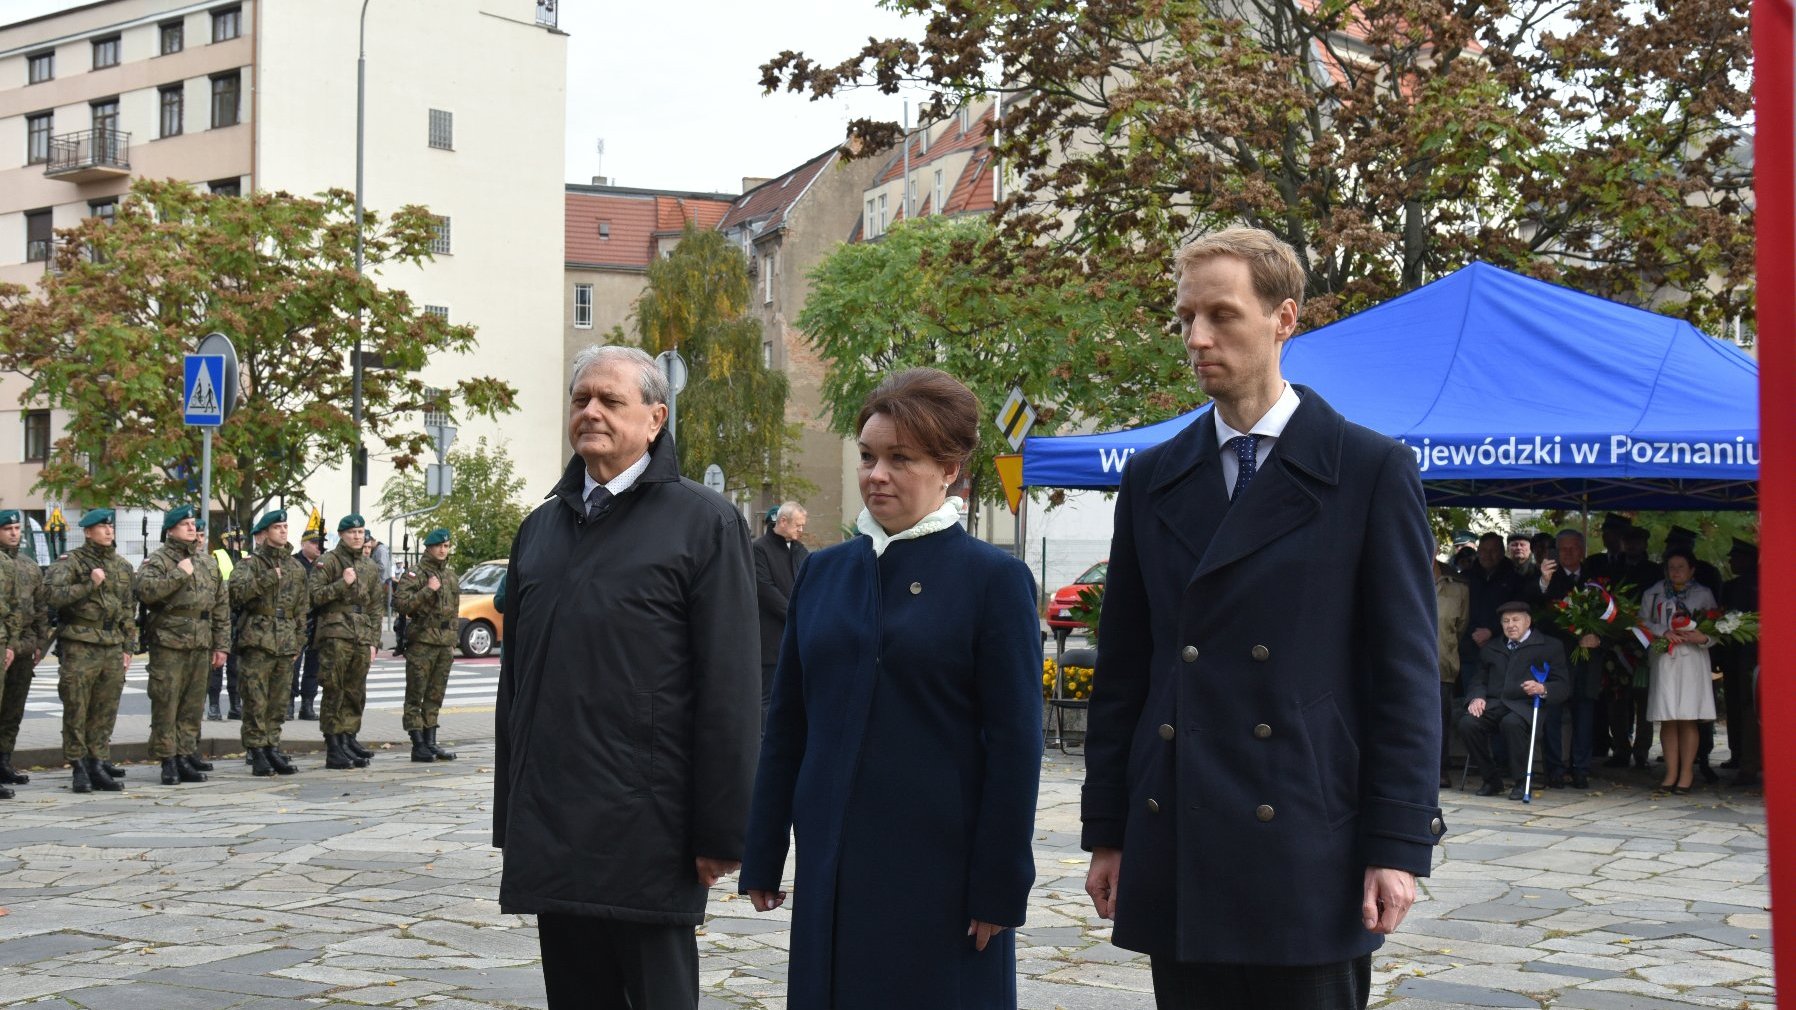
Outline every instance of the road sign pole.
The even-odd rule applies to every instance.
[[[212,534],[209,521],[211,498],[210,494],[212,465],[212,444],[214,428],[210,426],[202,427],[202,470],[200,514],[206,521],[208,545]]]

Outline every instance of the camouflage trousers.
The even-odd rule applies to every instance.
[[[101,760],[110,760],[110,744],[124,685],[123,647],[116,645],[100,645],[65,640],[61,645],[58,691],[63,707],[62,731],[64,756],[69,762],[91,757]]]
[[[148,674],[148,692],[151,708],[148,754],[153,761],[198,752],[200,727],[205,705],[205,688],[211,665],[211,649],[179,649],[153,645],[149,649]]]
[[[239,699],[241,710],[241,741],[245,748],[273,747],[280,743],[283,724],[287,714],[292,661],[289,657],[280,656],[258,649],[242,649],[237,652],[239,663]]]
[[[322,698],[319,715],[321,733],[327,735],[359,733],[366,697],[366,684],[372,651],[369,645],[342,639],[324,639],[318,644]]]
[[[438,714],[442,705],[451,665],[452,646],[412,644],[406,648],[406,688],[403,715],[403,727],[406,731],[434,728],[438,725]]]
[[[36,663],[30,651],[16,655],[14,662],[6,669],[0,689],[0,754],[10,754],[14,751]]]

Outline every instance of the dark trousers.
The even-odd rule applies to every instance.
[[[292,664],[292,676],[291,695],[308,703],[315,702],[319,687],[319,656],[315,648],[307,646]]]
[[[1597,702],[1593,699],[1572,698],[1561,705],[1543,705],[1540,715],[1543,748],[1546,756],[1546,767],[1549,775],[1562,776],[1568,771],[1578,774],[1588,774],[1593,752],[1593,734]],[[1563,729],[1568,716],[1572,725],[1571,755],[1569,762],[1564,756]]]
[[[1524,767],[1529,751],[1530,718],[1518,714],[1499,702],[1489,701],[1481,716],[1474,716],[1468,711],[1461,715],[1458,722],[1458,732],[1470,755],[1474,769],[1487,781],[1501,780],[1503,776],[1492,752],[1492,738],[1500,733],[1506,745],[1509,776],[1515,779],[1524,778]]]
[[[226,664],[222,667],[212,667],[208,675],[207,692],[209,700],[215,704],[219,701],[221,689],[227,691],[232,704],[240,702],[238,659],[234,651],[228,655]]]
[[[1730,756],[1737,761],[1742,773],[1757,773],[1760,767],[1758,711],[1751,675],[1751,669],[1731,662],[1724,670],[1723,692],[1725,696]]]
[[[1364,1010],[1369,1000],[1370,955],[1351,960],[1316,966],[1275,966],[1184,963],[1153,957],[1151,965],[1157,1007],[1161,1010],[1287,1010]]]
[[[537,916],[547,1002],[551,1010],[696,1010],[699,996],[695,927],[636,923],[544,912]]]
[[[1457,715],[1464,708],[1456,699],[1457,683],[1442,681],[1440,685],[1441,718],[1443,727],[1440,766],[1443,773],[1454,770],[1451,765],[1451,744]]]
[[[1652,745],[1653,725],[1646,718],[1646,702],[1647,692],[1644,687],[1620,688],[1617,696],[1610,701],[1609,724],[1612,752],[1619,755],[1631,753],[1637,763],[1643,763]]]
[[[775,671],[777,667],[777,663],[763,663],[762,668],[761,701],[761,725],[764,732],[771,700]]]

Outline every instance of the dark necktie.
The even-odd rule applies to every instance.
[[[1233,437],[1227,443],[1234,448],[1239,464],[1237,478],[1230,498],[1231,504],[1239,498],[1257,471],[1257,446],[1261,435],[1249,434]]]
[[[596,520],[610,510],[615,496],[603,485],[596,485],[587,497],[587,505],[586,516],[589,521]]]
[[[1510,651],[1515,651],[1519,646],[1519,641],[1513,640],[1509,640],[1507,643],[1507,649]]]

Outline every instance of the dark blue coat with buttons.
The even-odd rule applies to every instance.
[[[878,559],[865,536],[812,554],[803,565],[791,597],[755,787],[740,883],[742,889],[780,890],[791,830],[797,846],[787,1005],[791,1010],[993,1010],[1017,1005],[1014,933],[1002,933],[976,952],[966,932],[972,919],[1013,927],[1023,925],[1034,870],[1032,839],[1042,746],[1041,635],[1033,579],[1024,564],[955,526],[920,538],[892,542]]]
[[[1187,962],[1290,965],[1334,963],[1367,954],[1382,942],[1360,922],[1365,868],[1371,865],[1428,874],[1433,846],[1444,830],[1438,806],[1439,712],[1431,535],[1413,453],[1392,440],[1346,421],[1316,393],[1299,385],[1301,404],[1237,503],[1228,503],[1212,410],[1166,443],[1133,456],[1120,484],[1091,706],[1082,808],[1084,846],[1123,849],[1113,941],[1120,947]]]

